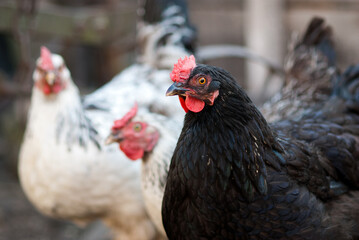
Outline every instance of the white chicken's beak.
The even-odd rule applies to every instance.
[[[48,84],[51,86],[54,84],[56,76],[55,73],[51,72],[48,72],[45,77]]]
[[[105,142],[105,145],[109,145],[113,143],[118,142],[118,143],[122,141],[123,140],[122,136],[115,136],[112,134],[111,134],[106,138]]]
[[[115,142],[116,142],[116,141],[112,135],[110,135],[106,138],[105,143],[105,145],[109,145]]]

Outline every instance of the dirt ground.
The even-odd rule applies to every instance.
[[[0,240],[108,240],[110,239],[108,230],[101,224],[96,222],[83,229],[71,223],[63,221],[51,219],[40,214],[29,202],[24,195],[15,175],[5,164],[0,161]]]

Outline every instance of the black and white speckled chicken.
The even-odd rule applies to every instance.
[[[315,16],[310,22],[302,38],[295,38],[290,45],[288,54],[285,63],[285,70],[286,70],[284,86],[279,93],[263,105],[260,109],[268,122],[276,121],[284,118],[297,119],[309,112],[321,109],[330,96],[332,91],[332,81],[336,74],[335,59],[335,53],[333,43],[333,36],[331,27],[326,25],[324,19]]]
[[[85,97],[83,102],[84,106],[88,108],[107,109],[119,116],[123,116],[131,107],[137,101],[138,107],[147,109],[152,112],[156,112],[168,116],[183,117],[183,111],[179,108],[173,106],[173,100],[169,100],[165,98],[158,98],[158,96],[166,90],[166,84],[171,81],[168,76],[174,63],[181,57],[192,52],[195,47],[196,39],[196,32],[187,19],[186,0],[147,0],[145,3],[145,13],[143,17],[147,21],[143,21],[138,24],[138,42],[140,49],[137,61],[116,76],[107,84],[93,93]],[[142,92],[137,90],[142,88]]]
[[[186,114],[183,128],[171,161],[162,207],[163,224],[169,239],[351,239],[359,236],[359,205],[357,201],[359,194],[358,160],[359,156],[359,121],[358,100],[359,66],[350,69],[339,77],[329,104],[320,111],[306,116],[298,121],[286,120],[269,125],[244,91],[230,74],[221,68],[196,64],[193,56],[178,61],[171,75],[173,82],[166,95],[177,95]]]
[[[141,179],[142,191],[147,212],[164,238],[166,234],[163,228],[161,210],[162,202],[170,161],[178,138],[182,127],[182,121],[177,121],[173,118],[169,118],[159,114],[141,111],[137,114],[137,106],[135,106],[121,119],[115,121],[108,139],[108,143],[118,142],[120,149],[124,152],[126,156],[132,160],[142,159],[142,168]]]

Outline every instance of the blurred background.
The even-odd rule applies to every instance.
[[[96,239],[96,235],[91,228],[81,229],[72,224],[47,218],[39,214],[26,199],[19,186],[17,175],[17,164],[18,152],[25,126],[32,85],[32,73],[42,45],[63,56],[71,73],[82,94],[88,93],[109,81],[115,75],[135,61],[136,45],[136,23],[142,10],[139,7],[143,1],[123,0],[0,0],[0,240],[85,239]],[[288,44],[293,32],[303,32],[307,24],[313,16],[322,16],[333,27],[338,63],[341,68],[359,62],[359,0],[197,0],[188,2],[191,21],[199,32],[198,49],[210,45],[234,45],[243,46],[281,68],[284,62]],[[209,60],[206,63],[223,67],[234,74],[259,105],[279,89],[281,85],[281,78],[271,78],[269,84],[266,80],[270,74],[267,65],[244,57],[228,56]]]

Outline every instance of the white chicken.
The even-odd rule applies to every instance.
[[[180,133],[183,124],[172,118],[169,118],[159,114],[142,111],[137,114],[137,104],[129,112],[125,114],[123,118],[115,121],[110,134],[106,141],[109,144],[117,141],[121,150],[125,153],[127,157],[133,160],[142,159],[142,174],[141,185],[146,208],[150,216],[160,233],[164,236],[166,235],[162,222],[161,207],[170,161]]]
[[[33,89],[27,126],[19,157],[19,173],[21,184],[27,196],[40,212],[53,217],[71,220],[77,223],[85,223],[99,218],[104,220],[114,231],[118,239],[151,239],[155,236],[156,232],[144,208],[140,185],[140,172],[139,165],[129,163],[125,156],[112,147],[104,146],[103,141],[106,134],[106,123],[111,124],[113,118],[109,112],[96,112],[97,116],[103,119],[102,124],[93,124],[82,107],[78,90],[71,78],[70,73],[64,64],[62,57],[50,53],[46,48],[42,48],[41,56],[37,62],[37,67],[33,76],[35,83]]]
[[[168,98],[158,98],[165,90],[170,81],[169,76],[173,62],[176,58],[189,54],[182,40],[189,40],[194,32],[183,19],[180,7],[166,5],[162,22],[142,25],[139,29],[139,35],[144,48],[139,62],[134,64],[113,78],[113,80],[93,93],[85,97],[81,103],[79,93],[62,58],[58,55],[50,53],[47,49],[43,48],[34,73],[34,84],[27,126],[19,157],[19,173],[21,184],[30,201],[43,213],[53,217],[66,219],[82,223],[101,218],[113,229],[118,239],[153,239],[157,233],[145,210],[141,193],[140,174],[140,163],[132,163],[114,146],[104,146],[104,140],[113,121],[126,113],[136,100],[140,109],[165,115],[169,117],[182,118],[184,114],[180,108],[173,107],[175,100]],[[151,46],[155,49],[150,52]]]

